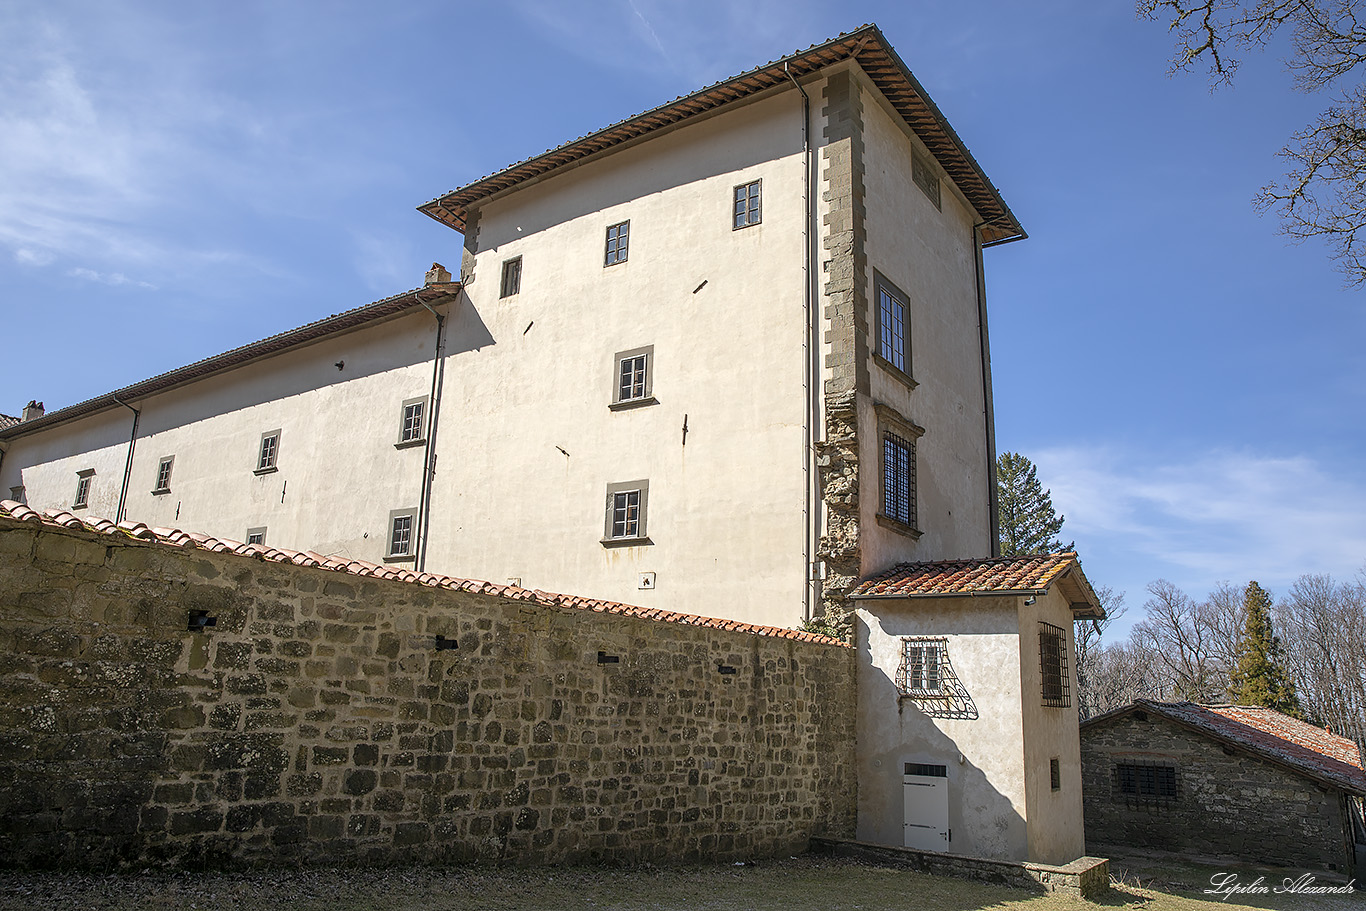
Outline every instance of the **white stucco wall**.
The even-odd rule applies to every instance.
[[[1020,601],[1019,618],[1024,729],[1025,784],[1030,860],[1045,863],[1065,863],[1084,855],[1085,851],[1073,617],[1065,599],[1056,587],[1029,606]],[[1039,649],[1040,620],[1066,630],[1070,704],[1067,708],[1042,705],[1042,678]],[[1060,790],[1051,790],[1050,758],[1060,759]]]
[[[947,852],[989,858],[1024,860],[1028,853],[1020,675],[1011,671],[1020,665],[1019,623],[1013,598],[945,598],[937,599],[888,599],[863,602],[855,617],[859,658],[858,751],[859,790],[858,839],[893,845],[903,845],[903,770],[906,762],[947,765],[950,817],[953,836]],[[978,718],[931,718],[911,699],[898,699],[894,678],[901,659],[902,636],[944,636],[953,668],[975,703]]]
[[[868,575],[904,561],[983,557],[991,554],[988,475],[973,225],[978,216],[945,174],[940,173],[942,212],[912,180],[912,147],[931,162],[934,158],[861,72],[857,70],[863,90],[869,317],[869,352],[878,351],[876,271],[909,297],[909,371],[918,385],[913,389],[875,360],[869,365],[871,401],[860,403],[860,462],[873,470],[865,479],[861,507],[864,531],[861,537],[863,572]],[[926,430],[917,443],[917,502],[919,541],[877,524],[875,518],[881,503],[876,471],[882,454],[872,403],[881,401]]]

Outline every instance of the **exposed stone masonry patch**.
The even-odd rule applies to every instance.
[[[205,551],[124,540],[83,531],[0,519],[0,864],[87,867],[147,863],[252,863],[489,860],[552,862],[592,859],[732,859],[801,850],[812,834],[851,835],[855,816],[853,747],[854,653],[837,646],[548,606]],[[205,634],[186,629],[191,609],[217,618]],[[455,640],[458,648],[435,650],[436,635]],[[618,664],[598,664],[598,651],[619,657]]]

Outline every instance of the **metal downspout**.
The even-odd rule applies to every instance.
[[[979,326],[979,351],[983,391],[989,519],[990,553],[992,557],[1000,557],[999,522],[999,499],[996,475],[996,460],[994,418],[994,406],[992,392],[983,253],[984,246],[980,230],[989,222],[982,222],[972,227]]]
[[[820,528],[819,501],[812,464],[817,426],[820,416],[815,361],[818,356],[815,345],[817,333],[813,303],[813,253],[814,233],[812,229],[815,217],[811,186],[812,159],[810,136],[810,98],[784,63],[784,72],[802,96],[803,187],[806,218],[804,224],[804,314],[805,318],[803,379],[806,398],[803,425],[804,528],[803,533],[803,621],[811,621],[818,598],[818,580],[814,556],[818,547]]]
[[[429,396],[430,412],[426,444],[424,448],[424,463],[418,515],[418,539],[416,571],[425,571],[430,516],[431,496],[435,466],[436,444],[442,384],[444,378],[445,318],[419,297],[415,296],[416,301],[431,313],[437,321],[436,346],[433,364],[431,391]]]
[[[128,446],[128,451],[118,507],[116,513],[115,524],[122,522],[126,518],[125,510],[135,447],[136,435],[141,412],[112,395],[114,401],[133,412],[134,416]]]

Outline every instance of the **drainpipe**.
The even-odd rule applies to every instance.
[[[804,528],[803,541],[803,621],[812,620],[819,599],[815,555],[819,543],[820,525],[820,505],[812,463],[817,430],[820,418],[816,341],[818,334],[813,303],[813,246],[815,239],[812,227],[815,219],[814,202],[811,191],[812,154],[810,138],[810,98],[790,71],[789,64],[784,62],[784,71],[802,97],[803,182],[805,217],[803,235],[804,245],[804,314],[805,318],[803,379],[806,397],[803,425]]]
[[[431,411],[426,442],[424,449],[424,463],[418,514],[418,531],[416,571],[425,571],[433,480],[435,471],[436,443],[442,385],[444,377],[445,317],[428,305],[418,294],[414,299],[433,315],[437,323],[436,340],[431,389],[429,399]]]
[[[116,524],[124,521],[126,515],[125,510],[135,446],[136,435],[141,412],[114,396],[113,400],[118,404],[129,409],[134,414],[129,440],[127,457],[115,522]]]

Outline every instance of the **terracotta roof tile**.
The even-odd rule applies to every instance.
[[[866,580],[850,594],[854,598],[899,597],[974,594],[1021,593],[1046,589],[1066,570],[1078,562],[1076,553],[1052,554],[1011,557],[912,563],[901,564]]]
[[[1083,729],[1142,709],[1152,712],[1283,765],[1291,767],[1312,778],[1355,793],[1366,795],[1366,773],[1363,769],[1360,753],[1354,741],[1268,708],[1220,704],[1204,705],[1187,702],[1168,703],[1141,699],[1129,706],[1083,722]]]
[[[0,430],[16,425],[21,423],[21,418],[0,413]]]
[[[194,548],[253,557],[262,561],[314,566],[353,575],[397,580],[409,584],[487,594],[553,607],[612,613],[652,620],[707,627],[720,630],[738,630],[756,635],[847,647],[847,643],[824,635],[775,627],[739,623],[722,619],[659,611],[655,609],[487,582],[429,573],[420,573],[358,560],[341,560],[312,552],[243,543],[171,528],[151,528],[136,522],[113,523],[96,517],[78,516],[60,509],[51,509],[40,512],[12,500],[0,500],[0,520],[37,523],[57,527],[77,529],[113,537],[121,536],[164,546]]]

